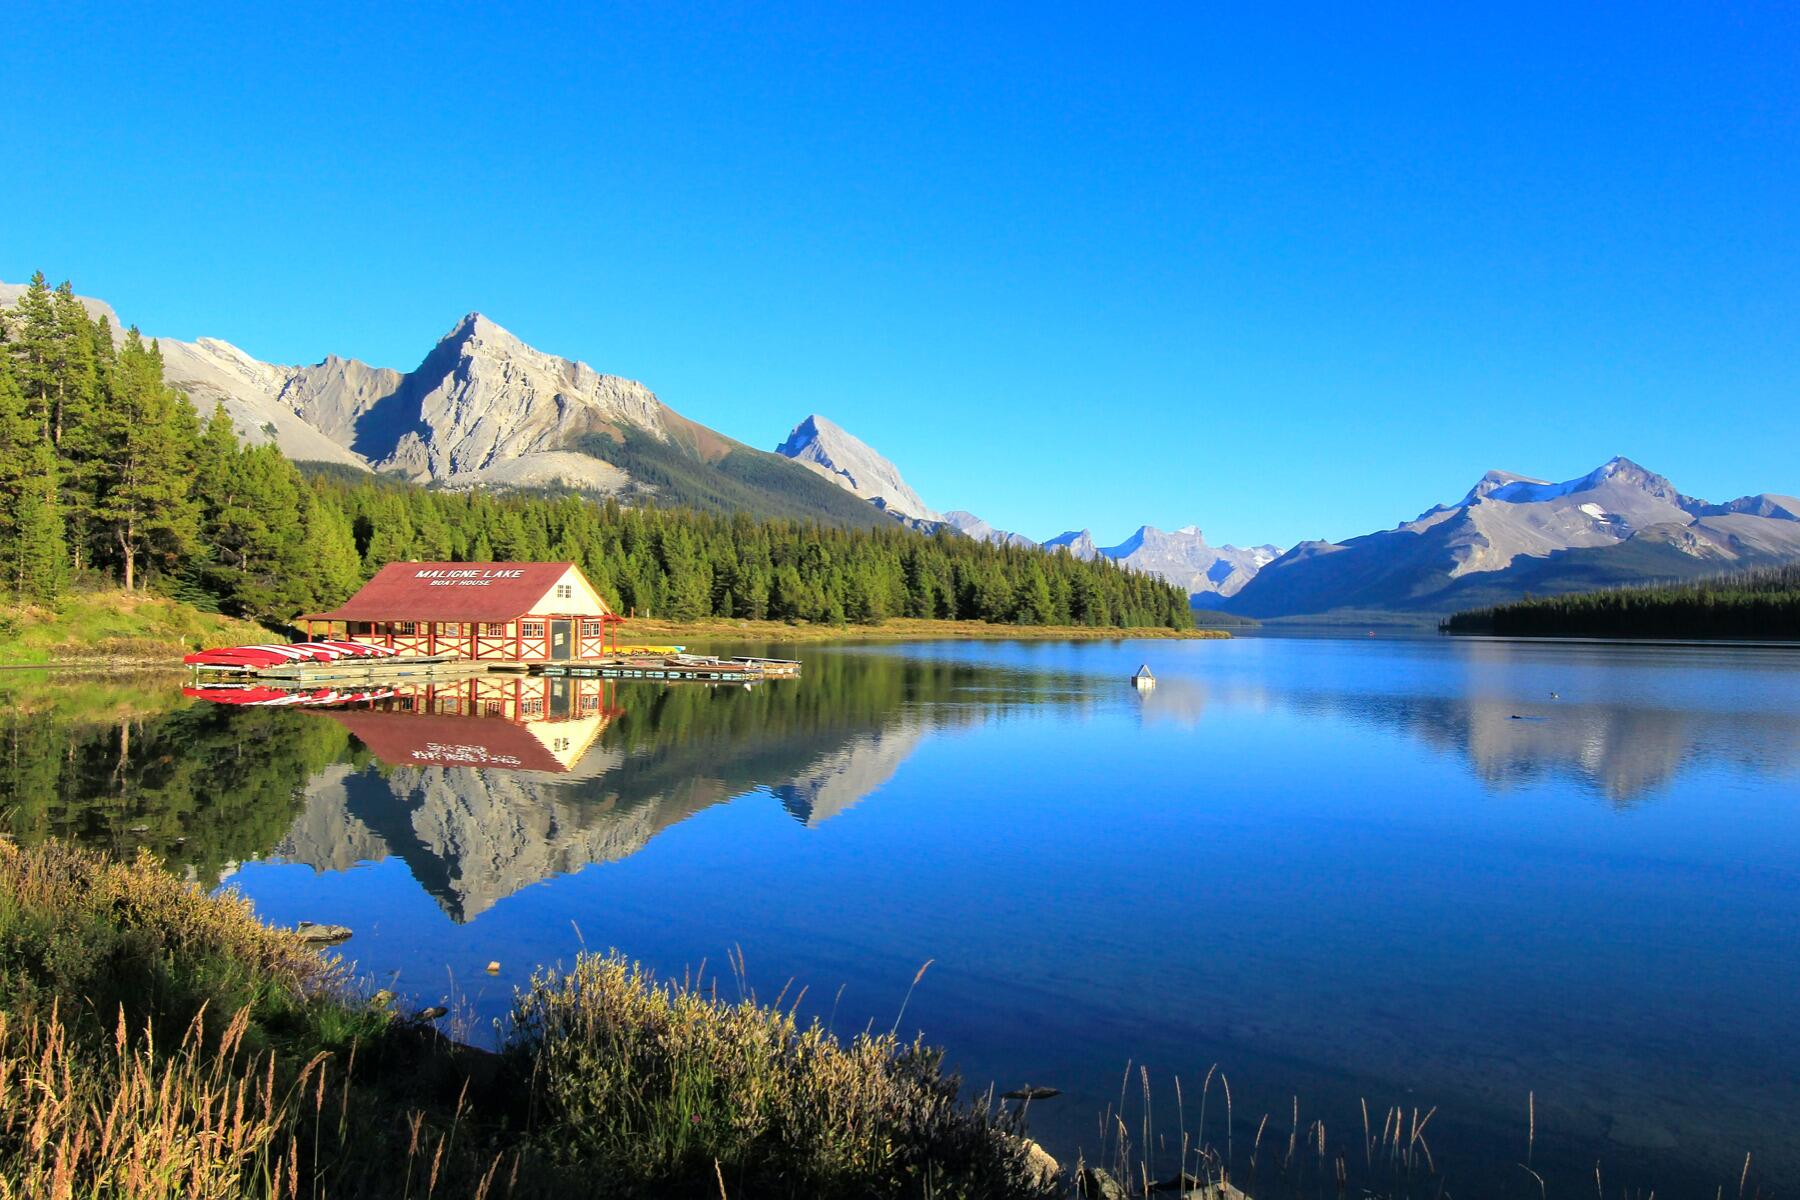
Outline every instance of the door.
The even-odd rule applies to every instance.
[[[572,633],[573,621],[566,619],[552,619],[549,624],[550,637],[549,658],[553,660],[569,660],[572,655]]]

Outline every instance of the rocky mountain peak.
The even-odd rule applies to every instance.
[[[896,466],[861,440],[816,412],[798,423],[774,452],[797,462],[856,495],[899,517],[936,522],[945,518],[929,506],[904,480]]]
[[[1067,531],[1043,542],[1044,548],[1054,550],[1059,548],[1066,549],[1075,559],[1090,560],[1097,558],[1100,552],[1089,530],[1083,529],[1078,531]]]

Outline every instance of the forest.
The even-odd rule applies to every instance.
[[[1527,598],[1510,604],[1457,613],[1441,626],[1448,633],[1512,636],[1572,636],[1662,638],[1800,639],[1800,564],[1736,572],[1682,582],[1618,588],[1548,597]]]
[[[673,508],[628,508],[575,494],[504,494],[443,491],[391,478],[296,466],[271,444],[243,445],[222,407],[203,415],[164,381],[159,347],[132,328],[119,337],[105,318],[91,319],[67,282],[51,289],[40,272],[13,308],[0,313],[0,591],[21,604],[52,604],[68,589],[147,589],[199,607],[278,624],[339,602],[388,561],[575,561],[609,601],[625,614],[687,621],[713,617],[875,624],[890,616],[1109,627],[1192,626],[1188,599],[1181,589],[1106,561],[1084,562],[1065,554],[995,546],[947,532],[929,536],[898,526],[848,530],[809,520]]]

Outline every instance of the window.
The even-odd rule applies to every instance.
[[[526,638],[543,638],[545,631],[544,623],[540,621],[527,621],[521,623],[521,635]]]
[[[572,584],[557,584],[555,590],[555,595],[557,599],[571,599],[573,594]]]
[[[486,716],[498,716],[503,715],[504,709],[504,702],[500,700],[488,699],[483,702],[483,710]]]
[[[600,637],[603,623],[597,620],[582,620],[581,625],[581,636],[591,638]]]
[[[544,702],[542,698],[524,699],[520,707],[523,714],[541,714],[544,709]]]
[[[416,623],[411,621],[398,621],[393,624],[394,633],[400,635],[414,635],[416,632]]]
[[[481,627],[482,636],[493,638],[504,637],[506,633],[506,623],[484,623]]]

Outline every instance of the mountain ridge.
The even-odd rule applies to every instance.
[[[1304,541],[1268,565],[1221,608],[1261,619],[1375,611],[1444,615],[1458,608],[1524,593],[1568,591],[1652,578],[1685,577],[1737,566],[1800,558],[1800,504],[1767,492],[1716,505],[1681,493],[1670,480],[1620,455],[1571,480],[1551,482],[1502,471],[1487,471],[1458,503],[1438,505],[1391,529],[1334,542]]]

